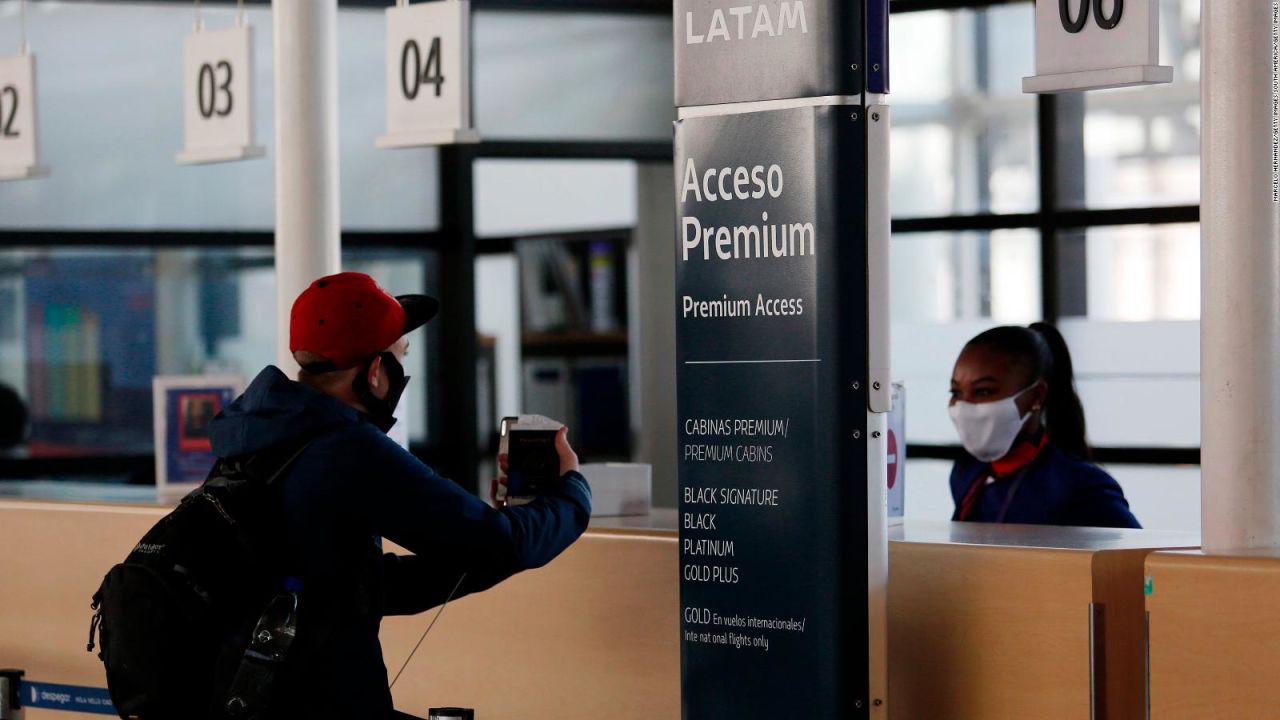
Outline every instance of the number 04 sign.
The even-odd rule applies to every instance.
[[[48,175],[48,170],[39,164],[35,102],[35,58],[28,53],[12,57],[0,58],[0,180],[25,179]]]
[[[242,25],[225,30],[213,31],[198,30],[186,36],[184,43],[184,111],[185,149],[176,157],[178,164],[198,164],[231,161],[264,156],[264,150],[255,144],[252,87],[252,35],[250,26]]]
[[[386,134],[376,140],[377,147],[386,148],[478,142],[478,136],[470,126],[470,89],[469,66],[470,13],[468,0],[442,0],[413,4],[400,0],[396,6],[386,10]]]

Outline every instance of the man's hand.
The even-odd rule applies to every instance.
[[[501,508],[507,506],[507,495],[509,464],[508,454],[501,453],[497,456],[501,476],[491,480],[490,489],[490,500],[494,507]],[[567,427],[562,426],[556,436],[555,445],[560,461],[559,471],[561,477],[570,471],[579,471],[579,462],[577,454],[570,445],[567,439]]]
[[[568,427],[562,426],[557,434],[555,443],[557,452],[560,459],[560,476],[563,477],[566,473],[579,470],[579,462],[577,454],[570,445],[567,439]]]

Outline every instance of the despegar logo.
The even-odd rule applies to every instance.
[[[1103,0],[1079,0],[1077,17],[1073,19],[1070,6],[1073,0],[1059,0],[1059,9],[1060,17],[1064,30],[1073,34],[1081,32],[1087,24],[1091,3],[1096,25],[1105,30],[1113,29],[1119,25],[1123,14],[1124,6],[1124,0],[1113,0],[1114,3],[1111,16],[1105,15],[1102,6]]]
[[[41,692],[41,700],[47,703],[50,702],[57,703],[63,705],[71,704],[71,695],[68,693],[54,692],[45,690]]]

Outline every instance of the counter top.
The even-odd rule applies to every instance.
[[[678,514],[676,508],[654,508],[650,515],[635,516],[593,517],[590,523],[590,528],[594,529],[647,530],[675,533],[678,528]]]
[[[921,520],[908,520],[889,529],[889,540],[894,541],[929,544],[973,545],[1056,549],[1113,550],[1160,548],[1196,548],[1201,544],[1198,533],[1107,528],[977,523]]]
[[[157,506],[168,506],[175,505],[180,496],[167,499],[161,497],[153,485],[132,485],[117,483],[84,482],[80,481],[23,480],[19,481],[0,481],[0,500],[11,499],[37,501],[75,502]]]
[[[914,543],[1094,550],[1115,550],[1153,548],[1199,548],[1201,538],[1195,533],[1103,528],[972,523],[910,519],[889,528],[890,541]],[[43,480],[39,481],[0,481],[0,503],[11,500],[142,506],[152,508],[174,506],[183,493],[161,496],[153,486]],[[674,508],[655,508],[649,516],[592,517],[590,529],[605,531],[651,531],[656,534],[676,534],[679,524],[678,510]],[[1219,553],[1234,556],[1280,557],[1280,551],[1255,550]]]
[[[0,481],[0,505],[30,502],[76,503],[92,505],[135,506],[150,508],[174,507],[186,491],[162,495],[152,486],[70,481],[33,480],[29,481]],[[655,508],[651,515],[593,517],[589,529],[608,531],[654,531],[659,534],[674,534],[678,526],[678,516],[675,508]]]

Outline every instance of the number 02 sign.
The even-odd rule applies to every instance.
[[[441,0],[407,5],[403,1],[386,11],[386,103],[387,123],[386,134],[377,139],[377,146],[385,148],[476,142],[479,138],[470,126],[469,35],[469,3],[465,0]]]
[[[0,59],[0,180],[21,179],[40,177],[47,174],[48,170],[39,164],[35,102],[35,60],[33,55],[25,54]]]
[[[186,37],[184,43],[184,113],[185,149],[176,156],[178,164],[196,164],[230,161],[262,156],[265,151],[254,143],[252,80],[252,31],[248,25],[217,31],[196,31]]]

